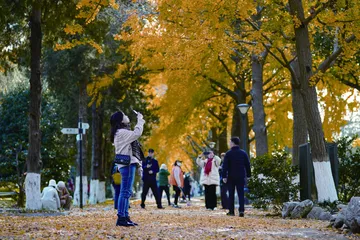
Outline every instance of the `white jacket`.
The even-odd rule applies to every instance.
[[[196,162],[198,166],[202,168],[201,173],[200,180],[200,184],[203,185],[219,185],[220,183],[219,167],[221,163],[221,159],[217,156],[214,156],[214,158],[212,162],[212,167],[210,172],[208,176],[204,173],[206,164],[208,160],[208,159],[203,160],[201,157],[197,158]]]
[[[137,123],[133,131],[125,129],[118,129],[114,137],[115,154],[119,154],[128,155],[131,157],[131,164],[135,163],[140,165],[141,167],[141,159],[137,159],[134,155],[133,157],[131,143],[138,139],[142,134],[143,130],[143,126],[145,122],[146,121],[142,118],[137,118]],[[126,165],[117,164],[119,168],[123,167]]]
[[[54,187],[50,186],[48,186],[43,189],[41,201],[42,203],[42,208],[55,211],[59,209],[60,207],[60,201],[59,197],[58,192]]]

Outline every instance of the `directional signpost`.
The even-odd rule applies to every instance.
[[[60,131],[64,134],[76,134],[76,140],[79,141],[79,156],[80,184],[80,208],[83,208],[83,194],[82,175],[82,135],[85,134],[86,134],[86,129],[90,129],[88,128],[90,127],[88,123],[82,123],[82,118],[80,118],[79,117],[78,128],[64,128]]]

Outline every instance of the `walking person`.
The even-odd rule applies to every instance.
[[[228,209],[229,201],[228,192],[228,188],[227,183],[224,183],[223,180],[223,165],[225,154],[226,153],[221,153],[221,160],[222,160],[221,164],[219,168],[220,182],[220,187],[221,199],[222,209]]]
[[[196,161],[198,165],[198,166],[202,168],[202,172],[200,180],[200,183],[204,186],[205,190],[205,203],[206,209],[212,210],[216,210],[217,204],[216,188],[219,184],[220,182],[219,167],[221,162],[221,160],[218,156],[214,155],[213,151],[210,151],[206,158],[205,154],[203,154],[198,157]]]
[[[184,180],[183,173],[181,169],[182,162],[180,160],[176,160],[173,166],[170,177],[170,183],[173,187],[174,192],[175,190],[174,205],[172,205],[176,208],[180,208],[178,205],[178,200],[182,189],[184,185]]]
[[[188,198],[189,203],[191,200],[191,184],[192,180],[191,176],[191,172],[189,172],[185,174],[184,181],[184,190],[183,188],[184,192],[183,191],[184,195],[184,199],[185,201],[187,196]]]
[[[160,170],[158,174],[159,178],[159,197],[161,202],[163,191],[165,191],[167,198],[169,207],[170,205],[171,207],[170,196],[169,186],[169,182],[168,178],[170,174],[167,168],[166,164],[162,164],[160,168]]]
[[[121,175],[122,179],[121,181],[120,194],[118,202],[118,218],[115,226],[136,226],[137,224],[131,221],[128,210],[129,208],[129,201],[132,194],[132,190],[136,168],[139,175],[142,176],[142,167],[141,163],[143,156],[140,143],[136,140],[142,135],[143,127],[145,122],[141,113],[137,113],[137,123],[133,131],[131,130],[129,117],[122,112],[118,111],[112,115],[110,120],[111,126],[111,141],[114,143],[116,156],[120,156],[123,158],[129,158],[130,160],[129,164],[116,164]]]
[[[159,209],[163,209],[159,195],[159,191],[157,185],[156,179],[156,175],[159,171],[159,167],[158,162],[154,157],[154,153],[155,154],[153,149],[149,149],[148,152],[148,157],[144,160],[142,164],[143,170],[143,178],[142,176],[143,184],[143,189],[141,197],[141,207],[145,209],[145,204],[146,196],[148,192],[150,188],[155,198],[157,206]]]
[[[246,152],[239,147],[240,141],[239,137],[232,137],[230,143],[231,149],[225,154],[223,166],[223,182],[228,184],[229,194],[229,211],[226,215],[234,216],[234,201],[235,187],[238,193],[239,203],[239,216],[244,218],[244,191],[245,177],[251,177],[251,171],[249,158]]]

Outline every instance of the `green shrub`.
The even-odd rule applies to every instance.
[[[298,173],[298,168],[291,165],[291,159],[288,153],[281,151],[280,152],[276,152],[252,159],[251,162],[252,172],[252,176],[249,180],[248,185],[250,193],[248,194],[248,198],[252,201],[253,207],[257,208],[268,209],[271,205],[276,212],[280,212],[283,203],[297,198],[297,194],[299,190],[299,184],[293,182]]]
[[[347,204],[353,196],[360,196],[360,148],[355,149],[352,146],[353,141],[358,137],[357,135],[350,137],[345,137],[341,138],[338,142],[339,171],[339,183],[338,190],[339,200]]]

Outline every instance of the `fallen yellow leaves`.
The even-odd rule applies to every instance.
[[[141,209],[136,201],[132,203],[130,211],[132,220],[138,223],[138,227],[125,228],[115,226],[117,215],[112,205],[105,205],[87,206],[82,210],[75,208],[67,216],[45,217],[13,216],[0,216],[0,238],[21,239],[266,239],[289,238],[293,239],[312,238],[342,238],[343,236],[327,229],[328,222],[309,220],[286,220],[279,218],[270,218],[265,216],[266,212],[251,209],[247,209],[245,218],[233,217],[226,216],[226,210],[208,211],[204,209],[203,202],[198,201],[192,206],[183,205],[181,209],[176,209],[169,207],[163,210],[158,210],[155,204],[147,201],[146,209]]]

